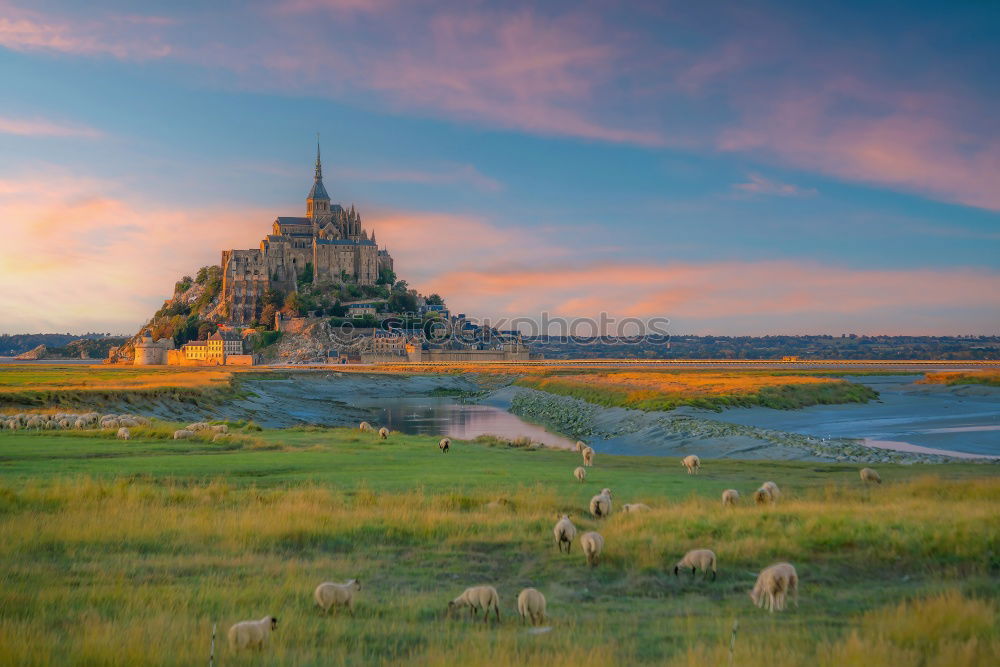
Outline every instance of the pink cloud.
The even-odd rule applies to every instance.
[[[0,8],[4,14],[0,19],[0,46],[17,51],[42,51],[91,56],[109,55],[119,59],[146,59],[166,57],[172,51],[158,37],[142,27],[173,24],[172,20],[155,17],[144,17],[129,15],[108,16],[101,19],[75,20],[69,17],[56,17],[51,14],[26,10],[1,1]]]
[[[494,317],[538,316],[544,311],[553,316],[596,318],[602,311],[616,318],[666,317],[690,330],[707,321],[726,321],[730,330],[741,330],[740,322],[748,322],[743,332],[763,326],[763,331],[787,331],[789,323],[798,322],[800,332],[819,318],[838,323],[844,330],[901,329],[893,320],[901,312],[921,311],[918,318],[950,330],[937,313],[954,308],[968,308],[986,312],[1000,312],[1000,296],[994,287],[1000,277],[995,272],[967,269],[917,270],[857,269],[804,262],[710,262],[702,264],[635,264],[615,263],[549,266],[539,269],[524,267],[514,270],[475,269],[444,272],[428,283],[426,289],[446,295],[453,309],[482,313],[485,304],[492,304]]]
[[[812,188],[802,188],[798,186],[773,180],[756,173],[750,173],[747,181],[733,185],[734,189],[752,195],[766,195],[788,197],[797,197],[814,196],[818,192]]]
[[[96,138],[103,136],[101,132],[93,128],[76,125],[65,124],[40,118],[26,119],[0,116],[0,134],[8,134],[24,136],[72,137],[85,138]]]
[[[170,295],[174,281],[203,265],[218,263],[222,247],[254,247],[274,216],[258,211],[175,208],[121,197],[115,184],[81,178],[60,170],[13,179],[0,179],[0,219],[4,220],[5,243],[0,246],[0,311],[6,331],[63,331],[67,328],[132,332]],[[247,220],[259,220],[259,225],[248,225]]]
[[[853,79],[837,79],[809,96],[798,91],[771,95],[756,95],[743,101],[745,108],[742,124],[721,132],[716,145],[722,151],[755,153],[786,164],[860,182],[880,184],[933,198],[993,210],[1000,210],[1000,138],[977,131],[954,102],[945,103],[936,96],[874,87]]]
[[[614,78],[614,63],[622,56],[600,32],[600,26],[578,17],[543,18],[526,10],[511,14],[489,13],[439,14],[430,19],[427,38],[413,40],[404,48],[382,53],[374,60],[369,85],[388,94],[397,104],[433,109],[466,119],[483,120],[500,126],[548,134],[575,136],[599,140],[661,147],[666,141],[657,131],[602,123],[584,112],[595,107],[602,86]]]

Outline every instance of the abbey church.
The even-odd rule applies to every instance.
[[[313,283],[326,282],[355,283],[361,285],[375,285],[382,270],[393,270],[393,260],[386,250],[378,249],[373,232],[370,238],[353,206],[348,212],[339,204],[332,204],[323,182],[320,153],[318,145],[314,181],[306,201],[306,211],[303,217],[277,217],[273,223],[271,233],[262,240],[259,249],[222,251],[222,298],[227,307],[229,320],[236,324],[245,324],[255,321],[261,314],[265,290],[273,289],[286,293],[296,291],[300,279],[311,274]]]

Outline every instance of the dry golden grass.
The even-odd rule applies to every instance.
[[[988,370],[980,370],[978,371],[961,371],[949,372],[927,373],[923,379],[916,381],[917,384],[938,384],[949,385],[972,384],[980,384],[994,386],[1000,386],[1000,371]]]
[[[0,368],[0,394],[27,391],[120,391],[174,388],[206,388],[228,386],[234,371],[215,368],[187,368],[179,367],[155,368],[92,365],[11,365]]]
[[[698,396],[755,394],[765,387],[836,383],[841,381],[835,379],[796,375],[782,376],[739,373],[717,373],[711,372],[691,373],[631,372],[567,375],[558,376],[558,382],[573,383],[583,386],[593,386],[625,391],[630,400],[639,400],[661,395]]]

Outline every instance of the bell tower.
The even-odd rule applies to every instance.
[[[322,179],[322,168],[319,142],[317,138],[317,152],[313,185],[306,200],[307,207],[306,216],[312,220],[314,226],[320,225],[330,221],[332,217],[330,198],[324,186]]]

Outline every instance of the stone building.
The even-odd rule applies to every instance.
[[[167,355],[169,350],[174,350],[174,341],[170,338],[165,338],[154,341],[151,336],[151,334],[147,329],[142,335],[140,339],[136,342],[134,347],[135,351],[133,361],[133,365],[162,365],[167,363]]]
[[[285,293],[297,291],[299,280],[310,275],[313,283],[326,282],[356,283],[362,285],[375,285],[382,270],[393,270],[393,261],[387,250],[378,248],[374,233],[370,235],[362,226],[361,217],[352,205],[349,210],[332,203],[323,183],[320,152],[318,145],[313,185],[307,197],[305,217],[278,216],[273,222],[271,233],[262,240],[259,248],[244,250],[223,250],[221,263],[223,276],[222,297],[230,322],[244,324],[254,321],[260,316],[265,292],[272,289]]]

